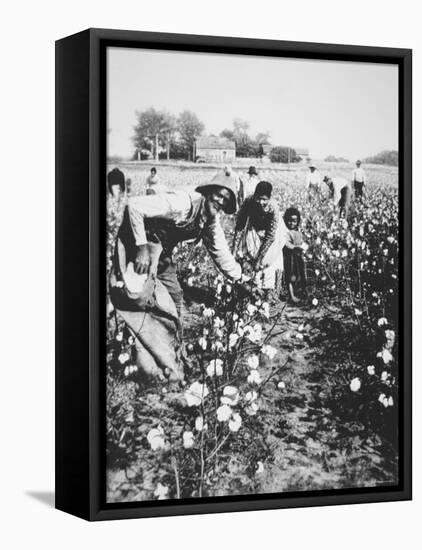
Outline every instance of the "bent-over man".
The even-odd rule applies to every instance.
[[[176,266],[173,259],[173,251],[177,244],[183,241],[203,242],[215,264],[222,273],[233,280],[241,279],[241,268],[231,253],[219,219],[220,211],[232,215],[236,210],[236,179],[223,173],[215,176],[208,184],[198,186],[193,192],[177,191],[154,195],[130,197],[117,238],[114,277],[110,292],[115,306],[133,333],[138,356],[137,363],[143,371],[153,375],[157,372],[156,365],[150,366],[152,357],[158,367],[175,379],[183,379],[183,374],[174,351],[175,346],[162,328],[166,317],[174,320],[175,315],[181,325],[183,302],[183,292],[178,280]],[[145,287],[152,290],[146,301],[140,293],[131,292],[129,283],[141,275],[146,279]],[[160,314],[159,323],[149,312]],[[161,301],[158,305],[156,298],[161,296]],[[158,337],[160,329],[163,336]],[[163,357],[164,347],[167,351]]]
[[[340,216],[347,217],[351,199],[351,186],[349,181],[342,177],[332,177],[326,176],[322,179],[327,185],[330,192],[330,196],[335,204],[339,206],[340,212]]]

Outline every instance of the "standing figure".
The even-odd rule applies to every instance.
[[[158,177],[156,167],[151,167],[150,174],[147,179],[146,195],[151,195],[166,192],[167,189],[160,183],[160,178]]]
[[[309,172],[307,173],[306,180],[306,185],[308,196],[308,201],[313,202],[314,200],[319,198],[320,194],[321,178],[320,174],[316,168],[314,164],[310,164],[309,168]]]
[[[245,199],[237,216],[233,249],[239,256],[245,258],[255,272],[257,279],[261,284],[263,289],[274,289],[276,285],[277,275],[281,275],[283,268],[282,248],[285,241],[285,227],[277,205],[271,198],[272,186],[270,182],[260,181],[256,187],[253,195]]]
[[[258,172],[254,166],[250,166],[246,176],[240,179],[240,189],[238,198],[239,204],[240,204],[247,198],[253,195],[256,187],[259,182]]]
[[[283,217],[287,230],[287,239],[283,249],[285,277],[285,280],[290,299],[297,304],[300,300],[296,295],[299,291],[306,295],[306,273],[305,262],[303,256],[303,239],[302,234],[299,228],[301,218],[299,210],[293,207],[289,207],[286,211]]]
[[[327,184],[330,193],[330,197],[333,201],[335,205],[339,207],[340,216],[347,218],[350,205],[351,197],[351,185],[349,181],[342,177],[334,177],[324,176],[323,181]]]
[[[353,171],[352,177],[353,181],[354,189],[355,199],[359,199],[362,200],[363,194],[363,188],[366,184],[366,176],[365,172],[361,166],[361,161],[357,159],[356,163],[356,167]]]

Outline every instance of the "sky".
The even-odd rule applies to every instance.
[[[219,134],[224,128],[231,128],[233,118],[241,118],[250,124],[249,135],[254,136],[259,132],[269,131],[271,144],[309,149],[312,159],[323,158],[328,155],[342,156],[352,161],[372,155],[384,150],[398,150],[398,70],[396,65],[247,56],[119,48],[107,48],[107,99],[108,155],[131,157],[134,150],[132,142],[133,131],[136,121],[136,112],[152,107],[166,110],[175,115],[187,109],[195,112],[205,125],[205,134]]]

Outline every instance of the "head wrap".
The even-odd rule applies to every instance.
[[[109,172],[107,176],[108,186],[108,188],[111,194],[111,188],[116,185],[118,185],[123,193],[125,189],[125,178],[123,172],[117,168],[115,168]]]
[[[255,189],[254,195],[257,196],[266,196],[270,199],[272,192],[272,184],[266,181],[260,181],[257,185]]]

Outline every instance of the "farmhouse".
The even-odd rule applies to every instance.
[[[223,138],[213,137],[199,137],[195,143],[195,153],[194,157],[196,161],[215,162],[223,162],[221,163],[231,162],[235,160],[236,153],[235,142]]]

